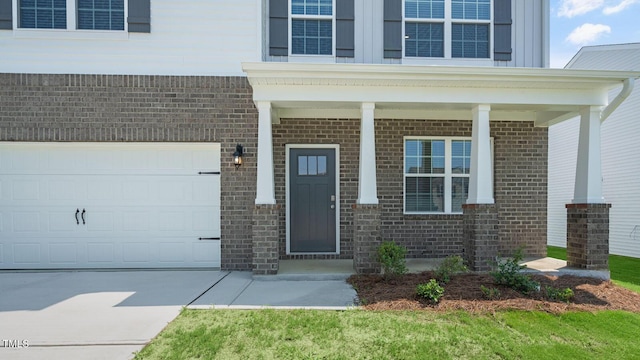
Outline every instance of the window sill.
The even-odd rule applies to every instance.
[[[108,31],[102,30],[79,30],[57,29],[14,29],[13,34],[14,38],[29,39],[46,39],[93,40],[128,40],[129,36],[128,32],[121,30]]]

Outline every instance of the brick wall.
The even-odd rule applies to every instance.
[[[60,75],[0,74],[0,141],[26,141],[185,142],[221,142],[221,206],[222,268],[250,270],[252,265],[251,234],[252,215],[255,191],[257,132],[257,113],[253,105],[251,89],[244,77],[124,76],[97,75]],[[236,171],[230,161],[237,142],[243,144],[246,150],[244,166]]]
[[[535,128],[532,123],[520,122],[491,122],[491,134],[494,138],[495,190],[499,227],[499,253],[510,256],[518,246],[524,245],[526,255],[546,255],[546,236],[547,132],[545,128]],[[471,136],[472,121],[441,121],[376,119],[377,180],[380,205],[380,231],[382,240],[393,240],[408,248],[408,257],[444,257],[451,254],[462,254],[463,244],[463,215],[403,215],[403,136]],[[341,217],[340,221],[341,243],[341,258],[352,258],[353,213],[351,207],[357,201],[360,119],[282,119],[281,123],[273,126],[276,193],[277,202],[285,206],[285,144],[340,144]],[[281,258],[292,258],[285,255],[286,227],[284,208],[281,215]],[[301,258],[314,256],[297,256]]]
[[[499,230],[499,253],[510,256],[519,246],[524,246],[524,254],[530,256],[546,256],[547,228],[547,160],[548,145],[547,128],[535,128],[532,123],[522,122],[491,122],[491,133],[494,137],[495,163],[494,171],[495,175],[495,199],[498,210]]]

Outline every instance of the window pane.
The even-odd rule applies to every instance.
[[[326,156],[318,156],[317,159],[317,161],[318,175],[326,175],[327,171]]]
[[[444,18],[444,0],[405,0],[405,17],[408,18],[435,19],[440,19]]]
[[[78,29],[89,30],[124,30],[124,0],[80,0],[78,3]]]
[[[292,22],[292,54],[332,55],[332,20],[300,20],[294,19]]]
[[[444,57],[443,49],[444,35],[443,24],[425,23],[413,23],[407,22],[405,25],[405,56],[410,57]]]
[[[451,207],[452,212],[462,212],[462,206],[466,201],[468,197],[468,193],[469,177],[452,177],[452,194]]]
[[[444,203],[443,199],[444,191],[444,178],[440,177],[406,177],[405,196],[405,210],[408,212],[444,212]]]
[[[66,1],[62,0],[28,0],[19,2],[20,18],[20,27],[23,28],[62,29],[66,29]]]
[[[490,0],[452,0],[452,18],[455,19],[480,20],[490,20]]]
[[[305,156],[298,156],[298,175],[306,175],[308,174],[307,167],[307,157]]]
[[[470,174],[470,165],[471,141],[467,140],[453,140],[451,144],[452,148],[452,168],[451,170],[453,174]]]
[[[316,175],[318,174],[317,165],[317,156],[309,156],[307,157],[308,161],[308,175]]]
[[[332,8],[333,4],[332,0],[292,0],[291,5],[291,13],[294,15],[329,15],[329,16],[333,14]]]
[[[457,58],[489,58],[489,25],[483,24],[452,24],[452,57]]]

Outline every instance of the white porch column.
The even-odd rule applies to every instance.
[[[493,169],[492,170],[490,131],[490,105],[482,104],[473,108],[471,163],[467,204],[494,204],[492,177]]]
[[[601,123],[600,119],[601,113],[601,107],[592,106],[581,109],[580,114],[580,127],[578,152],[573,203],[575,204],[598,203],[604,203],[602,192],[601,150]]]
[[[256,105],[259,113],[258,120],[258,138],[257,161],[257,187],[255,205],[266,204],[275,204],[274,170],[273,157],[271,114],[272,109],[270,102],[258,102]]]
[[[361,108],[360,150],[359,176],[358,191],[358,195],[357,204],[378,204],[377,191],[376,168],[375,133],[374,117],[375,107],[375,103],[362,103]]]

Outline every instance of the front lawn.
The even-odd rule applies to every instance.
[[[640,293],[640,259],[616,255],[609,255],[609,263],[611,278],[614,283],[621,286]],[[566,260],[566,248],[547,246],[547,256],[563,260]]]
[[[582,359],[586,358],[609,359],[625,359],[637,357],[640,352],[637,336],[640,332],[640,314],[615,311],[570,313],[556,315],[540,312],[509,311],[486,315],[471,315],[464,312],[438,313],[426,311],[373,311],[239,310],[184,310],[155,340],[138,354],[134,359],[362,359]]]

